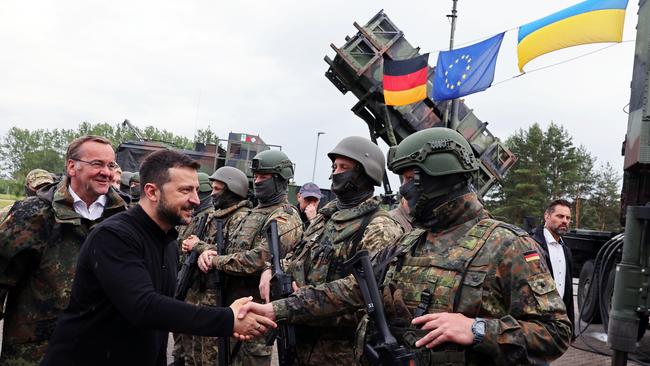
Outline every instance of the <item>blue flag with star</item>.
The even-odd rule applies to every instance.
[[[505,33],[501,33],[488,39],[469,46],[439,53],[437,64],[434,75],[433,92],[433,99],[438,102],[457,98],[487,89],[493,82],[497,56]]]

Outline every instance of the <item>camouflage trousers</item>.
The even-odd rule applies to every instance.
[[[231,361],[231,366],[268,366],[271,364],[272,346],[266,346],[265,336],[251,340],[242,342],[239,350],[235,356]],[[236,346],[238,342],[231,338],[230,344],[231,352]]]
[[[175,342],[173,355],[175,360],[185,359],[185,365],[191,366],[216,365],[217,359],[218,338],[210,337],[204,337],[181,334],[174,334],[174,342]],[[190,288],[186,298],[186,302],[195,305],[216,306],[216,292],[212,289],[201,291],[195,288]]]
[[[297,354],[298,364],[304,366],[348,365],[355,365],[355,360],[353,354],[353,346],[354,342],[351,340],[315,340],[315,342],[302,342],[298,339],[296,348]]]
[[[49,341],[42,341],[40,342],[35,342],[19,344],[7,344],[3,342],[2,347],[2,353],[0,357],[0,365],[7,366],[35,366],[39,364],[44,356]]]

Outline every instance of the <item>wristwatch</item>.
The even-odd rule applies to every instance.
[[[473,323],[471,327],[471,330],[474,336],[474,338],[473,345],[477,345],[481,343],[485,335],[486,327],[486,320],[482,318],[475,318]]]

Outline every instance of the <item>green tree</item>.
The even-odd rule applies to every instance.
[[[17,127],[12,127],[2,138],[0,144],[0,167],[1,177],[10,178],[19,186],[23,185],[25,176],[31,169],[40,168],[56,173],[62,172],[65,163],[64,158],[67,146],[74,138],[85,135],[97,135],[105,137],[111,141],[116,152],[119,144],[136,139],[134,132],[122,124],[96,123],[81,122],[76,130],[70,129],[56,129],[50,130],[44,129],[30,130]],[[194,141],[184,136],[176,135],[169,131],[147,126],[142,132],[143,137],[148,140],[168,143],[177,148],[186,149],[194,149]],[[199,143],[216,143],[218,139],[215,133],[209,128],[197,131],[195,137]]]
[[[595,175],[595,180],[591,194],[585,202],[584,208],[581,219],[585,226],[602,231],[618,231],[622,229],[619,222],[620,208],[620,184],[621,178],[616,169],[608,162],[599,168]]]
[[[542,130],[539,124],[535,123],[526,130],[520,129],[506,140],[506,144],[519,159],[504,180],[503,186],[494,194],[490,197],[489,206],[495,215],[514,223],[521,224],[527,215],[541,221],[544,209],[549,202],[554,199],[563,198],[573,202],[581,202],[590,195],[594,180],[593,167],[594,160],[583,146],[575,147],[571,137],[562,126],[551,123],[546,131]]]

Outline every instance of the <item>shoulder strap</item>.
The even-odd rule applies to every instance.
[[[491,219],[485,219],[476,224],[468,233],[466,237],[470,234],[476,230],[473,230],[479,226],[486,226],[487,223],[490,226],[484,231],[482,236],[476,244],[474,252],[471,258],[466,262],[465,267],[461,276],[459,286],[454,296],[453,307],[453,312],[457,312],[458,305],[462,293],[464,280],[471,265],[474,260],[482,249],[485,243],[492,233],[497,227],[501,226],[502,222]]]
[[[371,211],[363,217],[359,229],[355,235],[354,239],[352,241],[352,247],[347,259],[350,259],[357,251],[358,246],[360,242],[363,238],[364,233],[367,227],[374,218],[379,216],[378,214],[380,211],[378,207]]]

